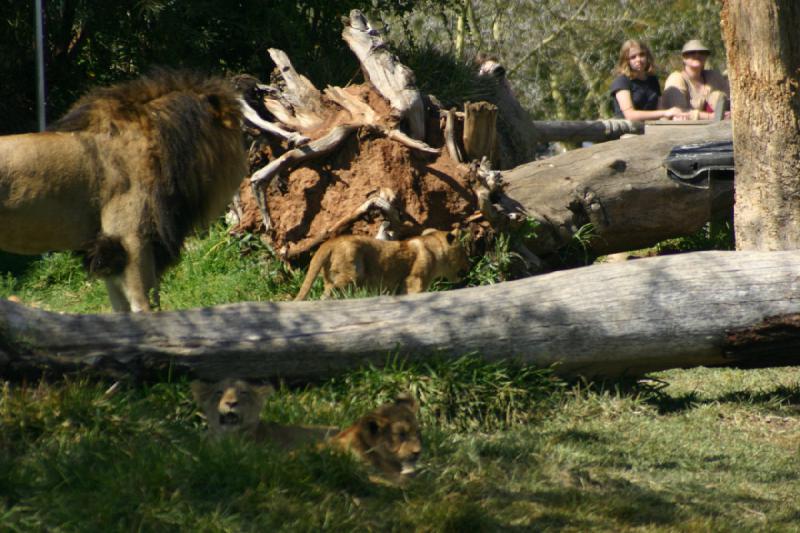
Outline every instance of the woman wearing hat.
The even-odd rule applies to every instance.
[[[730,95],[728,80],[717,71],[705,69],[705,63],[711,51],[699,40],[694,39],[687,42],[682,49],[683,70],[672,72],[666,80],[663,95],[663,102],[665,106],[676,106],[689,113],[689,119],[696,120],[718,120],[729,117],[725,107]]]
[[[651,120],[663,118],[682,118],[683,112],[676,106],[670,106],[670,109],[659,109],[659,100],[661,93],[659,82],[655,72],[652,53],[645,43],[637,40],[626,40],[621,47],[617,68],[618,76],[613,81],[610,88],[611,98],[615,116],[632,120]]]

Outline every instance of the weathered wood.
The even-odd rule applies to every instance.
[[[451,109],[443,112],[445,122],[444,133],[445,145],[448,151],[449,156],[453,161],[461,163],[466,161],[463,151],[458,141],[458,137],[456,133],[457,122],[455,109]]]
[[[733,182],[712,180],[709,188],[705,189],[686,185],[670,178],[663,163],[672,148],[681,144],[731,140],[731,121],[724,121],[704,125],[658,129],[650,133],[595,145],[524,165],[503,173],[506,184],[505,193],[511,200],[506,204],[509,210],[521,207],[528,215],[541,223],[535,239],[528,243],[530,250],[541,258],[568,244],[576,232],[586,224],[592,224],[595,237],[591,241],[591,248],[597,254],[605,254],[647,247],[665,239],[692,234],[717,215],[730,213],[733,199]]]
[[[351,118],[347,123],[368,126],[388,138],[396,141],[410,148],[432,154],[438,154],[441,150],[431,147],[421,140],[413,139],[399,129],[393,128],[388,128],[379,122],[379,115],[366,103],[362,101],[338,87],[328,87],[325,92],[326,96],[338,104],[350,114]]]
[[[533,121],[532,126],[536,131],[539,139],[548,142],[572,142],[576,143],[587,142],[602,142],[619,139],[623,134],[643,134],[645,130],[645,122],[620,119],[603,119],[605,120],[545,121]]]
[[[250,123],[271,135],[278,137],[287,141],[292,145],[299,146],[307,143],[309,138],[299,133],[285,130],[278,125],[263,119],[257,113],[244,99],[240,99],[243,115]]]
[[[493,162],[496,158],[495,152],[496,134],[497,107],[489,102],[467,102],[464,107],[464,123],[463,142],[468,160],[481,160],[484,156]]]
[[[369,81],[390,103],[398,118],[407,120],[409,136],[420,141],[425,138],[425,128],[424,105],[421,93],[416,87],[413,71],[401,63],[387,48],[378,31],[371,27],[365,16],[359,10],[352,10],[342,34],[343,38],[359,60],[366,77]]]
[[[752,361],[760,366],[768,366],[776,356],[779,357],[786,354],[797,354],[800,343],[800,315],[796,314],[767,317],[765,320],[749,327],[736,329],[728,332],[723,347],[723,351],[727,356]]]
[[[611,376],[636,375],[665,368],[759,362],[749,357],[731,358],[724,353],[727,331],[757,324],[767,317],[800,313],[800,286],[797,282],[798,252],[704,252],[597,265],[483,287],[414,295],[331,301],[232,304],[211,308],[143,315],[61,315],[0,300],[0,375],[46,368],[54,372],[91,369],[110,375],[146,373],[149,369],[169,367],[209,379],[230,375],[258,378],[320,379],[369,363],[382,365],[390,354],[408,358],[455,357],[474,352],[489,360],[514,359],[541,366],[557,364],[556,370],[563,375]],[[792,342],[770,356],[780,356],[782,364],[800,364],[800,346]]]
[[[481,98],[498,106],[498,153],[495,164],[496,168],[509,169],[533,160],[548,142],[601,142],[615,140],[626,134],[642,134],[644,126],[642,122],[614,119],[590,121],[533,121],[519,103],[506,76],[506,69],[497,61],[487,61],[481,65],[479,74],[480,86],[475,88]]]
[[[759,9],[752,9],[752,3],[742,0],[730,0],[723,3],[721,19],[730,77],[730,88],[733,99],[732,116],[735,122],[734,145],[736,153],[737,177],[735,228],[737,249],[786,250],[800,248],[800,225],[798,165],[800,158],[800,67],[800,41],[797,30],[800,25],[800,5],[794,0],[771,0],[759,2]]]
[[[286,99],[289,105],[287,109],[280,100],[265,98],[265,107],[281,122],[296,129],[306,131],[311,130],[321,125],[324,119],[324,108],[321,101],[321,94],[311,81],[304,76],[296,72],[287,54],[279,49],[271,48],[267,51],[276,65],[286,85],[285,89],[282,93],[282,97]]]

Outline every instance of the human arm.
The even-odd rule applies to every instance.
[[[640,121],[647,120],[655,120],[663,118],[671,119],[672,118],[678,118],[682,113],[681,108],[673,107],[667,109],[645,110],[636,110],[634,106],[631,95],[631,91],[627,90],[618,90],[614,96],[626,120],[636,120]]]
[[[690,97],[688,84],[681,72],[676,71],[670,74],[666,81],[660,104],[664,107],[676,107],[682,110],[683,114],[681,118],[691,120],[714,120],[714,113],[694,108]],[[702,99],[702,105],[705,106],[706,100]]]
[[[668,77],[665,83],[664,90],[661,97],[661,106],[665,108],[677,107],[686,112],[691,111],[690,99],[687,85],[681,73],[676,71],[671,73]]]

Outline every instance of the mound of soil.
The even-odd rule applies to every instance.
[[[386,137],[376,129],[364,127],[345,141],[329,156],[309,161],[274,180],[267,189],[266,199],[272,227],[265,235],[267,241],[284,256],[294,256],[293,251],[305,249],[319,236],[350,215],[369,198],[382,189],[390,189],[395,197],[392,204],[399,213],[403,224],[401,228],[392,228],[400,239],[420,233],[427,228],[445,229],[464,221],[477,210],[475,195],[471,186],[469,167],[451,160],[445,148],[435,155],[412,149]],[[241,220],[235,230],[263,233],[262,219],[248,180],[244,180],[240,190],[242,209]],[[257,170],[285,151],[286,147],[262,137],[257,138],[251,153],[251,171]],[[387,122],[391,121],[389,107],[379,94],[367,84],[346,88],[371,105]],[[344,233],[375,235],[384,218],[379,210],[359,218]],[[431,117],[426,141],[431,147],[442,148],[443,142],[438,117]],[[317,135],[322,136],[341,120],[339,113],[331,113],[335,120],[329,120]]]

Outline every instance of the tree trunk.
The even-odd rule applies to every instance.
[[[463,142],[468,162],[474,160],[480,161],[484,157],[494,161],[494,151],[496,140],[496,129],[497,107],[487,102],[465,103],[463,135]]]
[[[701,188],[682,183],[669,177],[663,163],[672,148],[682,144],[731,140],[730,120],[706,125],[661,126],[644,135],[629,137],[584,148],[527,164],[503,173],[507,210],[521,206],[527,214],[541,224],[534,239],[527,244],[532,252],[544,257],[569,244],[579,230],[591,224],[590,250],[599,255],[630,250],[651,246],[665,239],[693,234],[712,218],[731,212],[734,182],[709,179],[709,188]]]
[[[146,314],[65,315],[47,312],[0,300],[0,376],[47,369],[52,373],[89,369],[109,375],[142,375],[165,368],[209,379],[232,375],[253,378],[282,377],[291,380],[322,379],[370,363],[381,365],[392,355],[423,361],[427,356],[456,357],[475,352],[489,360],[513,359],[544,367],[555,364],[560,375],[632,376],[665,368],[731,364],[800,364],[800,341],[786,337],[772,350],[732,350],[728,332],[761,324],[768,317],[800,313],[800,286],[796,283],[800,252],[789,252],[706,252],[650,258],[622,263],[598,265],[489,286],[405,296],[328,301],[233,304],[204,309]]]
[[[755,3],[748,0],[727,0],[721,14],[731,82],[733,120],[736,125],[734,136],[737,175],[735,225],[737,249],[780,250],[800,248],[800,179],[797,172],[800,167],[800,68],[800,35],[797,30],[800,25],[800,4],[794,0],[766,0]]]

